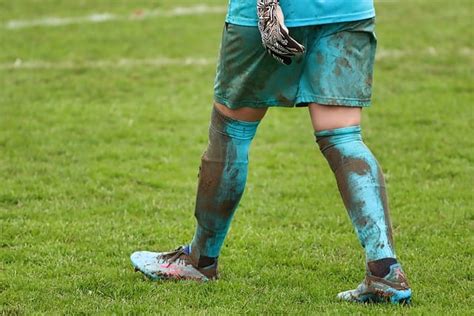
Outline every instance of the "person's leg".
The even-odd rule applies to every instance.
[[[390,264],[396,263],[392,239],[392,233],[382,171],[372,153],[363,142],[360,131],[361,111],[359,107],[326,106],[313,103],[309,105],[310,114],[317,141],[322,152],[336,176],[336,180],[343,200],[361,243],[365,250],[369,269],[378,276],[382,277],[387,274]],[[388,264],[379,262],[379,259],[392,258]]]
[[[195,216],[197,220],[197,228],[191,246],[191,256],[197,262],[199,267],[206,266],[214,263],[219,254],[230,224],[231,220],[241,198],[245,187],[247,176],[249,147],[257,129],[259,122],[265,115],[267,109],[241,108],[233,110],[216,103],[213,110],[209,131],[209,143],[201,161],[195,211]]]
[[[378,280],[387,277],[390,273],[398,275],[389,278],[398,281],[392,287],[403,292],[395,294],[405,296],[411,295],[408,284],[400,267],[397,263],[392,237],[392,231],[383,174],[381,169],[375,157],[362,140],[360,124],[361,120],[361,111],[360,107],[326,106],[313,103],[309,105],[310,114],[318,145],[335,175],[338,187],[342,198],[360,242],[365,251],[368,271],[368,277]],[[341,298],[346,299],[358,295],[360,300],[379,299],[374,293],[363,292],[363,297],[359,295],[362,291],[341,293]]]
[[[249,148],[252,140],[255,135],[259,122],[264,116],[267,109],[240,108],[233,110],[217,103],[213,107],[209,129],[209,143],[201,161],[195,211],[197,225],[193,240],[190,245],[180,247],[173,251],[163,252],[137,251],[131,255],[131,260],[136,270],[141,272],[152,280],[172,279],[179,280],[183,279],[206,280],[217,278],[217,258],[229,228],[231,220],[241,198],[246,184]]]

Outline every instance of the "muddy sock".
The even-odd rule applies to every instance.
[[[392,265],[397,263],[397,260],[394,258],[386,258],[382,259],[368,262],[367,265],[371,274],[375,276],[383,278],[384,277],[390,272],[390,268]]]
[[[322,131],[315,133],[317,141],[321,150],[335,175],[339,190],[361,244],[365,250],[367,262],[387,258],[395,258],[392,237],[392,233],[384,180],[382,171],[373,155],[367,146],[363,143],[359,126],[348,127]]]
[[[218,257],[214,257],[200,256],[197,262],[198,262],[197,265],[199,268],[207,267],[214,264],[218,259]],[[184,245],[184,252],[188,255],[192,254],[191,253],[191,247],[190,245],[186,245],[185,247]]]
[[[259,122],[247,122],[235,120],[227,117],[214,108],[209,129],[209,142],[208,147],[202,158],[201,163],[196,201],[195,216],[197,220],[197,228],[191,246],[191,255],[198,263],[201,257],[218,257],[235,211],[244,191],[247,177],[248,159],[249,148],[252,140],[255,135]]]

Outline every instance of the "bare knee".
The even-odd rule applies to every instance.
[[[236,120],[246,121],[250,122],[255,121],[260,121],[266,115],[267,108],[256,108],[244,107],[236,109],[231,109],[220,103],[214,102],[214,107],[221,113],[226,116]]]
[[[340,128],[350,126],[359,125],[361,121],[361,108],[357,107],[322,105],[314,103],[310,103],[308,106],[310,114],[313,127],[315,131],[319,131],[324,130]]]

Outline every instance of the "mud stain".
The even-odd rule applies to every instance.
[[[220,226],[220,222],[222,218],[228,218],[230,213],[234,210],[242,194],[235,184],[239,176],[239,169],[234,167],[231,162],[235,161],[237,156],[235,146],[232,146],[232,139],[228,136],[224,134],[227,127],[226,118],[214,109],[211,119],[211,126],[209,130],[209,145],[202,158],[201,163],[196,204],[196,217],[200,216],[203,212],[207,213],[205,220],[210,227]],[[222,183],[227,178],[229,183]],[[224,197],[222,191],[226,191]],[[224,177],[224,173],[228,176]]]
[[[198,232],[193,240],[192,255],[193,259],[199,257],[199,252],[203,251],[205,255],[218,252],[224,239],[236,208],[243,194],[247,172],[247,161],[239,157],[237,150],[239,140],[231,139],[230,134],[230,120],[214,109],[211,118],[211,125],[209,129],[209,145],[201,160],[196,201],[195,216],[199,225]]]
[[[362,210],[366,207],[365,202],[355,197],[353,183],[350,183],[350,174],[356,174],[360,176],[367,176],[373,178],[370,185],[377,188],[378,197],[380,198],[383,209],[387,238],[390,248],[394,249],[389,207],[385,186],[385,182],[382,171],[378,163],[376,163],[377,168],[376,172],[377,176],[376,178],[372,174],[374,172],[368,162],[363,159],[344,156],[340,151],[331,141],[331,137],[322,137],[317,139],[318,144],[335,175],[339,191],[344,204],[350,216],[360,235],[361,242],[365,247],[368,232],[372,232],[376,233],[375,229],[379,230],[378,235],[382,233],[380,228],[376,227],[376,224],[370,215],[363,215]],[[380,243],[376,246],[383,249],[386,245]]]
[[[343,68],[347,68],[352,69],[352,68],[348,59],[344,57],[338,57],[336,60],[336,62],[339,66]]]
[[[316,55],[316,60],[318,64],[323,65],[325,61],[325,56],[320,52],[319,51]]]
[[[384,212],[385,223],[387,228],[388,237],[388,241],[390,245],[391,249],[395,249],[395,244],[394,246],[392,227],[390,210],[389,206],[387,193],[386,190],[385,180],[380,166],[378,166],[379,170],[378,174],[379,190],[379,197],[381,198]]]

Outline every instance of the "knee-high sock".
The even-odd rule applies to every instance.
[[[360,126],[348,127],[322,131],[315,133],[319,146],[335,175],[339,190],[361,244],[365,250],[367,261],[373,261],[385,258],[396,258],[393,245],[391,224],[383,174],[376,159],[362,140]]]
[[[209,132],[209,142],[208,147],[203,156],[201,162],[196,202],[195,215],[197,222],[197,228],[191,246],[191,256],[198,261],[200,257],[218,257],[231,222],[232,218],[244,191],[247,177],[249,147],[258,127],[259,122],[247,122],[235,120],[227,117],[214,108],[212,114]]]

